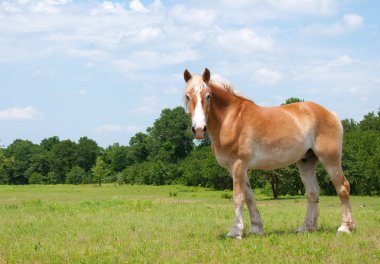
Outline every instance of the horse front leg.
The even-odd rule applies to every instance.
[[[233,164],[231,172],[233,180],[233,196],[235,211],[235,222],[231,230],[226,236],[238,239],[242,239],[244,231],[243,212],[243,206],[245,201],[246,185],[246,179],[247,169],[241,160],[239,160]]]

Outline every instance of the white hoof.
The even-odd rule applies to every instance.
[[[264,233],[263,228],[258,226],[259,225],[252,225],[249,229],[248,234],[252,234],[263,235]]]
[[[226,237],[230,238],[234,238],[240,240],[241,240],[243,235],[243,231],[242,230],[240,231],[234,228],[234,229],[231,230],[226,236]]]
[[[337,233],[338,235],[343,234],[351,234],[351,232],[348,226],[346,225],[342,225],[338,228]]]

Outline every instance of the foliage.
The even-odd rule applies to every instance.
[[[104,180],[106,178],[110,175],[110,171],[107,166],[107,164],[105,163],[101,157],[97,157],[95,165],[93,166],[91,170],[94,181],[96,183],[100,186]]]
[[[77,165],[73,167],[72,167],[70,171],[67,173],[66,174],[66,183],[71,184],[92,183],[91,182],[91,177],[88,175],[91,175],[84,170],[84,169]]]
[[[131,138],[128,147],[116,143],[104,149],[98,146],[95,141],[86,137],[81,138],[76,142],[69,140],[61,140],[55,136],[44,139],[38,145],[26,140],[17,139],[6,148],[0,148],[0,184],[52,184],[69,183],[74,184],[119,182],[117,183],[162,185],[179,183],[190,186],[202,186],[210,188],[223,190],[232,188],[232,181],[227,170],[218,165],[210,149],[211,139],[207,138],[201,142],[195,148],[191,131],[191,121],[181,106],[173,109],[164,109],[159,117],[145,133],[141,132],[137,133]],[[341,120],[344,128],[344,139],[342,164],[345,175],[350,182],[352,194],[373,195],[380,195],[380,111],[367,113],[360,122],[350,119]],[[304,189],[295,164],[282,169],[271,171],[253,171],[248,174],[252,188],[260,188],[267,194],[272,194],[275,198],[281,195],[291,195],[303,193]],[[318,165],[317,176],[322,194],[337,194],[330,178],[322,167]],[[298,98],[289,98],[285,103],[303,102]]]
[[[197,186],[208,187],[220,190],[229,189],[232,187],[232,179],[229,174],[227,170],[221,167],[217,162],[210,148],[206,146],[201,146],[193,150],[190,155],[181,162],[180,167],[182,174],[180,181],[180,183],[190,186]]]
[[[190,129],[191,125],[190,119],[182,107],[177,107],[171,110],[169,109],[164,109],[161,113],[160,118],[155,121],[152,128],[148,128],[149,138],[149,160],[159,160],[172,163],[177,163],[188,155],[193,148],[193,136]]]

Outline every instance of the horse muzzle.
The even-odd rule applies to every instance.
[[[195,139],[202,140],[200,139],[204,139],[205,135],[206,130],[207,132],[207,128],[205,125],[202,129],[202,127],[197,127],[196,129],[193,125],[192,130],[192,131],[194,135]]]

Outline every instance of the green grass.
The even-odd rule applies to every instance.
[[[264,222],[265,236],[247,236],[242,240],[226,239],[225,235],[233,224],[233,207],[230,197],[231,192],[210,191],[202,188],[175,186],[120,186],[108,185],[100,187],[88,185],[84,186],[60,185],[56,186],[0,186],[0,263],[239,263],[295,263],[380,263],[380,197],[352,197],[353,212],[357,227],[356,233],[349,235],[337,236],[336,231],[341,221],[341,210],[339,197],[320,197],[319,229],[316,233],[298,234],[294,232],[304,219],[307,201],[304,197],[292,197],[275,201],[262,194],[256,194],[259,209]],[[247,230],[249,221],[246,209],[245,214]]]

